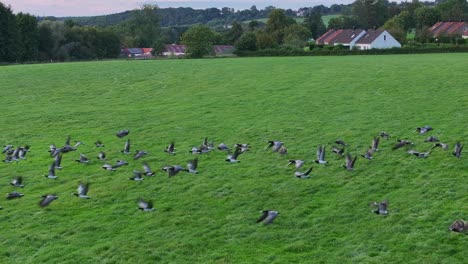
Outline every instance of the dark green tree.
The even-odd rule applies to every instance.
[[[352,11],[353,15],[359,20],[362,25],[366,28],[380,27],[387,21],[388,17],[388,0],[356,0],[353,4]]]
[[[468,19],[468,1],[466,0],[448,0],[438,4],[435,8],[440,13],[441,17],[442,20],[447,21],[451,20],[454,21],[460,21],[466,19]]]
[[[428,7],[421,7],[415,10],[415,15],[417,23],[417,28],[424,28],[422,27],[427,26],[429,27],[433,25],[440,20],[440,14],[438,10],[434,8]]]
[[[244,33],[235,44],[235,48],[238,50],[247,50],[254,51],[257,49],[256,44],[256,37],[255,33],[249,31]]]
[[[243,33],[243,29],[241,24],[238,22],[236,21],[232,23],[232,27],[227,32],[225,37],[226,39],[226,44],[233,44],[241,37]]]
[[[124,27],[128,31],[130,36],[133,40],[133,46],[140,47],[152,47],[154,43],[162,38],[161,31],[161,19],[158,13],[158,5],[144,4],[141,9],[133,11],[132,16],[129,20]]]
[[[326,30],[326,28],[323,22],[321,14],[317,11],[312,11],[307,13],[304,19],[303,25],[309,30],[313,38],[316,38],[322,35]]]
[[[27,61],[34,61],[38,59],[39,47],[39,34],[37,24],[37,18],[28,14],[20,13],[16,15],[16,20],[18,32],[17,59],[22,62]]]
[[[182,36],[182,42],[186,47],[186,52],[188,57],[195,58],[200,58],[213,52],[213,46],[212,48],[213,43],[214,33],[209,27],[202,25],[197,25],[188,29]]]
[[[18,36],[16,21],[15,17],[10,7],[5,5],[0,2],[0,62],[12,62],[16,61],[17,50]]]
[[[281,44],[283,43],[284,35],[284,29],[290,25],[294,24],[296,23],[294,19],[285,15],[284,10],[280,9],[273,9],[270,14],[266,25],[266,32],[271,35],[277,44]]]

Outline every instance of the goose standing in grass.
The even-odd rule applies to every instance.
[[[302,167],[305,162],[302,160],[289,160],[287,165],[285,166],[287,167],[292,164],[294,164],[295,168],[298,169]]]
[[[272,152],[276,152],[280,150],[279,149],[283,146],[283,142],[279,141],[273,141],[269,140],[268,142],[267,140],[268,144],[265,149],[266,151],[269,148],[273,149],[272,150]]]
[[[98,153],[98,157],[97,158],[102,161],[107,160],[105,152],[102,151]]]
[[[200,154],[202,153],[201,149],[200,149],[197,147],[192,147],[192,149],[188,152],[195,155],[196,154]]]
[[[116,171],[116,169],[114,168],[115,167],[109,164],[105,164],[101,167],[105,170],[112,171]]]
[[[28,145],[25,146],[20,148],[18,154],[19,159],[23,159],[24,160],[26,159],[26,155],[30,150],[30,146]]]
[[[265,210],[261,211],[262,215],[258,218],[256,222],[259,223],[263,222],[266,225],[272,223],[275,219],[280,214],[278,211],[268,210]]]
[[[177,174],[181,171],[188,171],[181,166],[179,165],[174,165],[172,166],[166,166],[161,169],[164,171],[166,171],[169,177],[175,176]]]
[[[198,166],[198,159],[196,158],[191,160],[190,160],[187,165],[188,171],[189,173],[196,174],[199,172],[196,170]]]
[[[283,147],[282,145],[278,151],[279,154],[282,155],[286,155],[288,151],[287,149],[283,144]]]
[[[387,209],[388,205],[388,201],[386,200],[383,201],[379,203],[375,202],[372,203],[372,205],[377,209],[373,211],[374,213],[382,215],[387,215],[388,213]]]
[[[432,151],[432,147],[431,150],[430,150],[426,152],[420,152],[413,150],[409,150],[408,153],[414,155],[419,158],[427,158]]]
[[[217,148],[219,149],[217,150],[225,151],[229,152],[230,150],[230,148],[224,143],[220,143]]]
[[[130,154],[130,139],[127,139],[127,140],[124,145],[124,148],[121,152],[124,154]]]
[[[126,161],[122,160],[117,160],[115,165],[113,165],[114,170],[115,169],[122,166],[128,165],[128,163]]]
[[[380,138],[378,137],[374,137],[374,139],[372,141],[372,145],[370,147],[371,151],[374,152],[378,151],[379,150],[378,147],[380,142]]]
[[[388,132],[382,131],[379,133],[379,136],[386,139],[390,138],[390,134],[386,133]]]
[[[464,145],[459,142],[458,141],[455,145],[454,151],[452,153],[455,157],[460,158],[461,158],[461,155],[463,148]]]
[[[305,179],[310,177],[309,174],[311,173],[312,169],[312,167],[310,167],[307,171],[303,172],[296,171],[295,174],[294,172],[295,177],[302,179]]]
[[[98,140],[94,143],[96,147],[104,147],[105,146],[101,140]]]
[[[366,153],[362,155],[361,156],[366,159],[371,160],[372,160],[373,156],[373,151],[372,149],[368,149]]]
[[[395,150],[396,150],[404,146],[410,145],[414,145],[413,143],[407,140],[402,140],[398,139],[398,141],[397,139],[398,143],[394,145],[392,149]]]
[[[6,199],[10,200],[13,199],[20,198],[24,196],[24,194],[14,191],[15,192],[8,193],[6,197]]]
[[[10,182],[10,186],[11,185],[15,187],[19,187],[22,188],[25,186],[21,183],[23,182],[23,178],[24,177],[20,176],[18,177],[12,178],[14,179]]]
[[[243,153],[250,150],[250,145],[247,143],[236,143],[234,146],[235,148],[239,148],[240,149],[240,153]]]
[[[169,154],[174,155],[176,154],[175,149],[175,144],[176,143],[172,142],[166,147],[167,148],[163,151]]]
[[[118,138],[122,138],[128,135],[130,131],[128,130],[121,130],[117,132],[116,135]]]
[[[89,188],[89,183],[79,183],[77,190],[77,193],[74,193],[74,195],[80,198],[87,199],[91,198],[87,195]]]
[[[350,153],[347,153],[346,157],[346,161],[345,165],[342,166],[347,170],[351,171],[354,170],[355,163],[357,158],[357,156],[356,155],[353,159]]]
[[[89,159],[83,154],[80,154],[80,155],[79,159],[75,160],[76,162],[83,163],[89,163]]]
[[[237,147],[236,148],[234,152],[235,153],[229,154],[228,154],[226,159],[224,160],[231,163],[236,163],[241,162],[238,159],[238,157],[241,153],[241,148]]]
[[[468,232],[468,223],[463,220],[457,220],[452,223],[453,224],[449,227],[449,231],[457,232],[462,233]]]
[[[427,125],[423,127],[417,127],[415,131],[416,131],[421,135],[426,133],[434,129],[431,126],[427,126]]]
[[[328,162],[325,159],[325,146],[323,145],[321,146],[319,146],[317,152],[317,160],[315,160],[316,163],[321,164],[325,164]]]
[[[137,160],[142,157],[148,154],[148,152],[141,150],[137,150],[133,158],[135,160]]]
[[[55,175],[55,162],[51,164],[49,168],[48,175],[43,175],[46,177],[50,179],[56,179],[58,176]]]
[[[152,201],[146,201],[142,199],[139,199],[138,204],[138,209],[144,211],[153,211],[154,209]]]
[[[41,196],[42,198],[40,202],[39,201],[39,206],[41,207],[45,207],[49,205],[52,202],[57,199],[58,199],[58,196],[50,194],[46,194],[48,195],[43,195]]]
[[[144,163],[143,164],[143,169],[146,177],[147,176],[153,176],[156,174],[153,172],[152,171],[148,164],[146,162]]]
[[[137,181],[142,181],[144,179],[141,172],[139,171],[135,171],[134,169],[133,173],[133,177],[129,178],[130,180]]]

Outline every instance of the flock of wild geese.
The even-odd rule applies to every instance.
[[[235,144],[232,149],[222,142],[215,148],[214,143],[205,138],[200,146],[192,148],[189,152],[195,155],[207,153],[216,149],[227,152],[226,162],[233,163],[239,162],[239,156],[249,150],[250,144]],[[62,156],[67,153],[75,151],[83,142],[77,140],[73,146],[69,135],[63,147],[56,147],[53,143],[49,148],[50,156],[54,158],[45,177],[51,179],[57,179],[56,171],[62,169],[61,164]],[[448,149],[448,145],[441,142],[436,136],[430,136],[424,141],[433,143],[432,147],[426,152],[419,152],[410,148],[415,145],[409,140],[398,140],[392,149],[396,150],[405,147],[409,147],[408,153],[420,158],[427,158],[435,148]],[[2,152],[5,156],[4,162],[8,163],[15,162],[25,159],[30,149],[29,145],[16,147],[12,145],[4,145]],[[347,144],[342,140],[337,140],[331,150],[334,154],[345,157],[343,168],[350,171],[354,170],[358,156],[352,156],[348,151],[345,155]],[[198,158],[194,158],[185,166],[177,165],[165,166],[161,169],[166,172],[169,177],[173,177],[179,173],[184,172],[197,174]],[[372,144],[365,153],[360,156],[366,159],[371,160],[378,149],[381,138],[387,139],[391,136],[383,131],[372,139]],[[288,160],[287,166],[294,165],[296,170],[294,176],[300,179],[308,179],[312,170],[312,166],[303,172],[298,170],[305,164],[305,160]],[[133,171],[133,176],[128,180],[140,181],[155,174],[147,163],[143,161],[143,171]],[[277,210],[264,210],[256,223],[271,224],[279,214]],[[265,151],[269,149],[282,155],[287,154],[288,150],[282,141],[268,141]],[[372,202],[371,205],[375,207],[374,213],[381,215],[388,215],[388,200],[380,202]],[[468,232],[468,222],[461,220],[455,220],[449,229],[455,232]],[[88,200],[89,183],[79,183],[75,196]],[[325,145],[320,145],[317,151],[317,159],[313,161],[318,164],[327,164]],[[59,197],[52,194],[44,194],[39,202],[39,207],[46,207]],[[129,165],[125,160],[117,160],[115,164],[105,163],[102,168],[109,171],[114,171],[122,166]],[[150,211],[154,210],[152,201],[139,199],[137,203],[139,209],[143,211]],[[10,185],[20,188],[24,188],[23,179],[20,175],[11,180]],[[457,142],[452,153],[457,158],[461,158],[463,144]],[[16,199],[24,196],[21,192],[14,191],[7,194],[6,199]],[[133,153],[133,160],[137,160],[149,153],[140,149]],[[431,126],[417,127],[416,132],[423,135],[432,130]],[[164,151],[170,155],[176,155],[175,145],[173,141]],[[130,150],[130,139],[127,139],[121,153],[126,154],[132,154]],[[117,138],[124,138],[129,134],[130,130],[121,130],[116,133]],[[76,162],[81,163],[89,163],[89,159],[81,153]],[[105,152],[99,151],[97,158],[103,162],[107,160]],[[97,148],[104,147],[103,142],[99,140],[94,143]]]

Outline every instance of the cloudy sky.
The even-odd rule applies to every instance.
[[[155,3],[162,8],[167,7],[185,7],[202,8],[215,7],[220,8],[225,7],[229,7],[237,9],[249,9],[252,5],[256,5],[258,9],[262,9],[267,6],[273,6],[288,9],[286,8],[296,9],[300,7],[314,6],[319,4],[323,4],[327,6],[337,3],[349,4],[355,1],[353,0],[266,0],[262,1],[244,0],[233,1],[217,0],[208,1],[204,0],[162,0],[156,1],[134,0],[0,0],[3,4],[11,5],[15,13],[21,12],[28,13],[39,16],[90,16],[116,13],[137,8],[145,3]]]

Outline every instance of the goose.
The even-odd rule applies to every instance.
[[[81,145],[86,145],[84,142],[80,141],[74,140],[75,144],[74,146],[75,148]]]
[[[366,154],[361,155],[362,157],[367,159],[370,160],[373,158],[373,151],[372,149],[368,149],[366,153]]]
[[[392,149],[395,150],[407,145],[415,145],[411,142],[406,140],[402,140],[398,139],[397,141],[399,142],[395,145],[394,146]]]
[[[50,154],[52,157],[56,157],[58,155],[62,152],[62,148],[55,148],[52,150],[50,150]]]
[[[183,169],[183,167],[179,165],[175,165],[171,166],[166,166],[161,169],[167,172],[169,177],[175,176],[177,174],[181,171],[188,171],[185,169]]]
[[[344,146],[347,146],[347,144],[342,140],[339,139],[335,141],[336,144]]]
[[[89,160],[84,154],[80,154],[80,158],[74,161],[81,163],[89,163]]]
[[[443,150],[447,150],[448,149],[448,145],[444,143],[438,142],[437,144],[436,142],[432,148],[433,149],[437,147],[441,147]]]
[[[10,185],[15,186],[13,187],[18,187],[22,188],[25,186],[22,183],[23,179],[22,176],[18,176],[20,177],[15,177],[10,183]]]
[[[98,158],[97,156],[98,159],[103,161],[106,160],[107,160],[105,152],[102,151],[98,153]]]
[[[279,154],[282,155],[283,155],[287,154],[288,151],[286,147],[283,145],[283,147],[282,145],[278,151]]]
[[[390,134],[386,133],[388,132],[382,131],[379,133],[379,136],[386,139],[390,138]]]
[[[101,167],[104,169],[110,171],[116,171],[116,170],[113,166],[108,164],[105,164]]]
[[[265,210],[261,211],[262,215],[258,218],[256,222],[259,223],[263,222],[266,225],[272,223],[276,217],[280,214],[278,211],[268,210]]]
[[[250,150],[250,145],[247,143],[236,143],[234,147],[237,148],[241,149],[240,150],[240,153],[243,153]]]
[[[87,199],[91,198],[88,196],[87,195],[89,188],[89,183],[79,183],[77,190],[77,193],[74,193],[74,195],[80,198]]]
[[[332,150],[332,152],[340,156],[343,156],[345,148],[343,148],[333,147]]]
[[[43,175],[46,177],[50,179],[56,179],[58,176],[55,175],[55,162],[50,165],[48,175]]]
[[[128,130],[121,130],[117,132],[116,135],[117,137],[122,138],[128,135],[130,131]]]
[[[458,141],[455,145],[454,151],[452,153],[455,157],[460,158],[461,158],[461,153],[463,149],[463,147],[464,145],[459,142]]]
[[[311,173],[312,169],[312,167],[310,167],[307,171],[303,172],[298,172],[297,170],[294,174],[297,178],[304,179],[311,177],[308,175]]]
[[[26,155],[29,151],[30,153],[30,146],[28,145],[25,146],[20,148],[18,155],[19,158],[22,159],[26,159]]]
[[[463,220],[457,220],[452,223],[453,224],[449,227],[449,231],[458,232],[463,233],[468,231],[468,223]]]
[[[426,133],[434,129],[431,126],[427,126],[427,125],[423,127],[417,127],[415,131],[416,131],[421,135]]]
[[[6,153],[7,151],[13,148],[13,145],[4,145],[2,152],[2,154]]]
[[[137,150],[134,156],[133,157],[134,160],[137,160],[142,157],[148,154],[149,153],[143,150]]]
[[[78,149],[69,145],[66,145],[62,147],[59,150],[59,152],[63,153],[67,153],[72,151],[76,151]]]
[[[239,155],[242,153],[241,150],[241,148],[237,147],[236,148],[233,154],[228,154],[226,159],[224,160],[231,163],[237,163],[241,161],[237,160]]]
[[[328,162],[325,159],[325,146],[323,145],[321,146],[319,146],[317,152],[317,160],[315,160],[316,163],[321,164],[325,164]]]
[[[138,209],[144,211],[152,211],[154,210],[153,205],[154,204],[150,201],[146,201],[142,199],[139,199],[138,204]]]
[[[145,176],[154,176],[155,174],[155,173],[151,171],[151,169],[147,163],[145,163],[147,162],[143,163],[143,167],[145,174]]]
[[[285,166],[287,167],[292,164],[294,164],[296,169],[298,169],[302,167],[305,162],[302,160],[289,160],[287,165]]]
[[[13,160],[12,156],[7,155],[3,161],[3,162],[8,163],[14,162],[13,161]]]
[[[122,160],[117,160],[115,165],[113,165],[113,168],[117,168],[125,165],[129,165],[128,164],[126,161]]]
[[[187,163],[188,172],[191,173],[196,174],[199,172],[195,169],[197,169],[198,163],[198,159],[196,158],[194,159],[189,161],[188,165]]]
[[[19,147],[15,149],[12,154],[11,157],[13,161],[18,161],[19,159],[19,155],[20,147]]]
[[[55,144],[51,144],[50,143],[48,152],[52,154],[57,148],[56,148]]]
[[[371,152],[375,152],[378,151],[378,147],[380,142],[380,138],[378,137],[374,137],[374,139],[372,141],[372,146],[369,148],[373,151]]]
[[[50,194],[46,194],[48,195],[41,195],[42,199],[39,203],[40,208],[41,207],[45,207],[48,206],[51,202],[59,198],[58,197],[58,196]]]
[[[175,149],[175,143],[173,142],[171,142],[164,151],[165,152],[169,154],[174,155],[176,154]]]
[[[24,196],[24,194],[14,191],[12,192],[7,194],[6,199],[11,200],[11,199],[20,198]]]
[[[272,152],[276,152],[280,150],[279,149],[283,146],[283,142],[279,141],[270,141],[272,140],[268,141],[267,140],[268,144],[265,149],[266,151],[269,148],[273,149],[272,150]]]
[[[434,136],[431,136],[427,138],[423,141],[426,142],[439,142],[440,140],[438,138]]]
[[[374,206],[378,208],[372,212],[382,215],[387,215],[388,213],[387,209],[388,203],[388,202],[389,201],[385,200],[379,203],[378,203],[374,201],[372,204]]]
[[[412,154],[419,158],[427,158],[432,151],[432,147],[431,150],[430,150],[426,152],[420,152],[413,150],[409,150],[408,153],[411,154]]]
[[[356,155],[353,159],[350,153],[347,153],[346,157],[346,161],[345,165],[342,166],[345,168],[345,169],[350,171],[354,170],[354,167],[357,157]]]
[[[124,148],[121,152],[124,154],[130,154],[130,139],[127,139],[126,144],[125,142]]]
[[[218,150],[224,151],[228,151],[229,153],[230,149],[225,143],[220,143],[217,148],[218,148]]]
[[[133,173],[133,177],[128,179],[136,181],[141,181],[145,178],[142,177],[142,173],[139,171],[135,171],[134,169]]]
[[[202,152],[202,150],[197,147],[193,147],[189,152],[189,153],[196,154],[201,154]]]
[[[98,140],[94,143],[96,147],[104,147],[105,146],[101,140]]]

